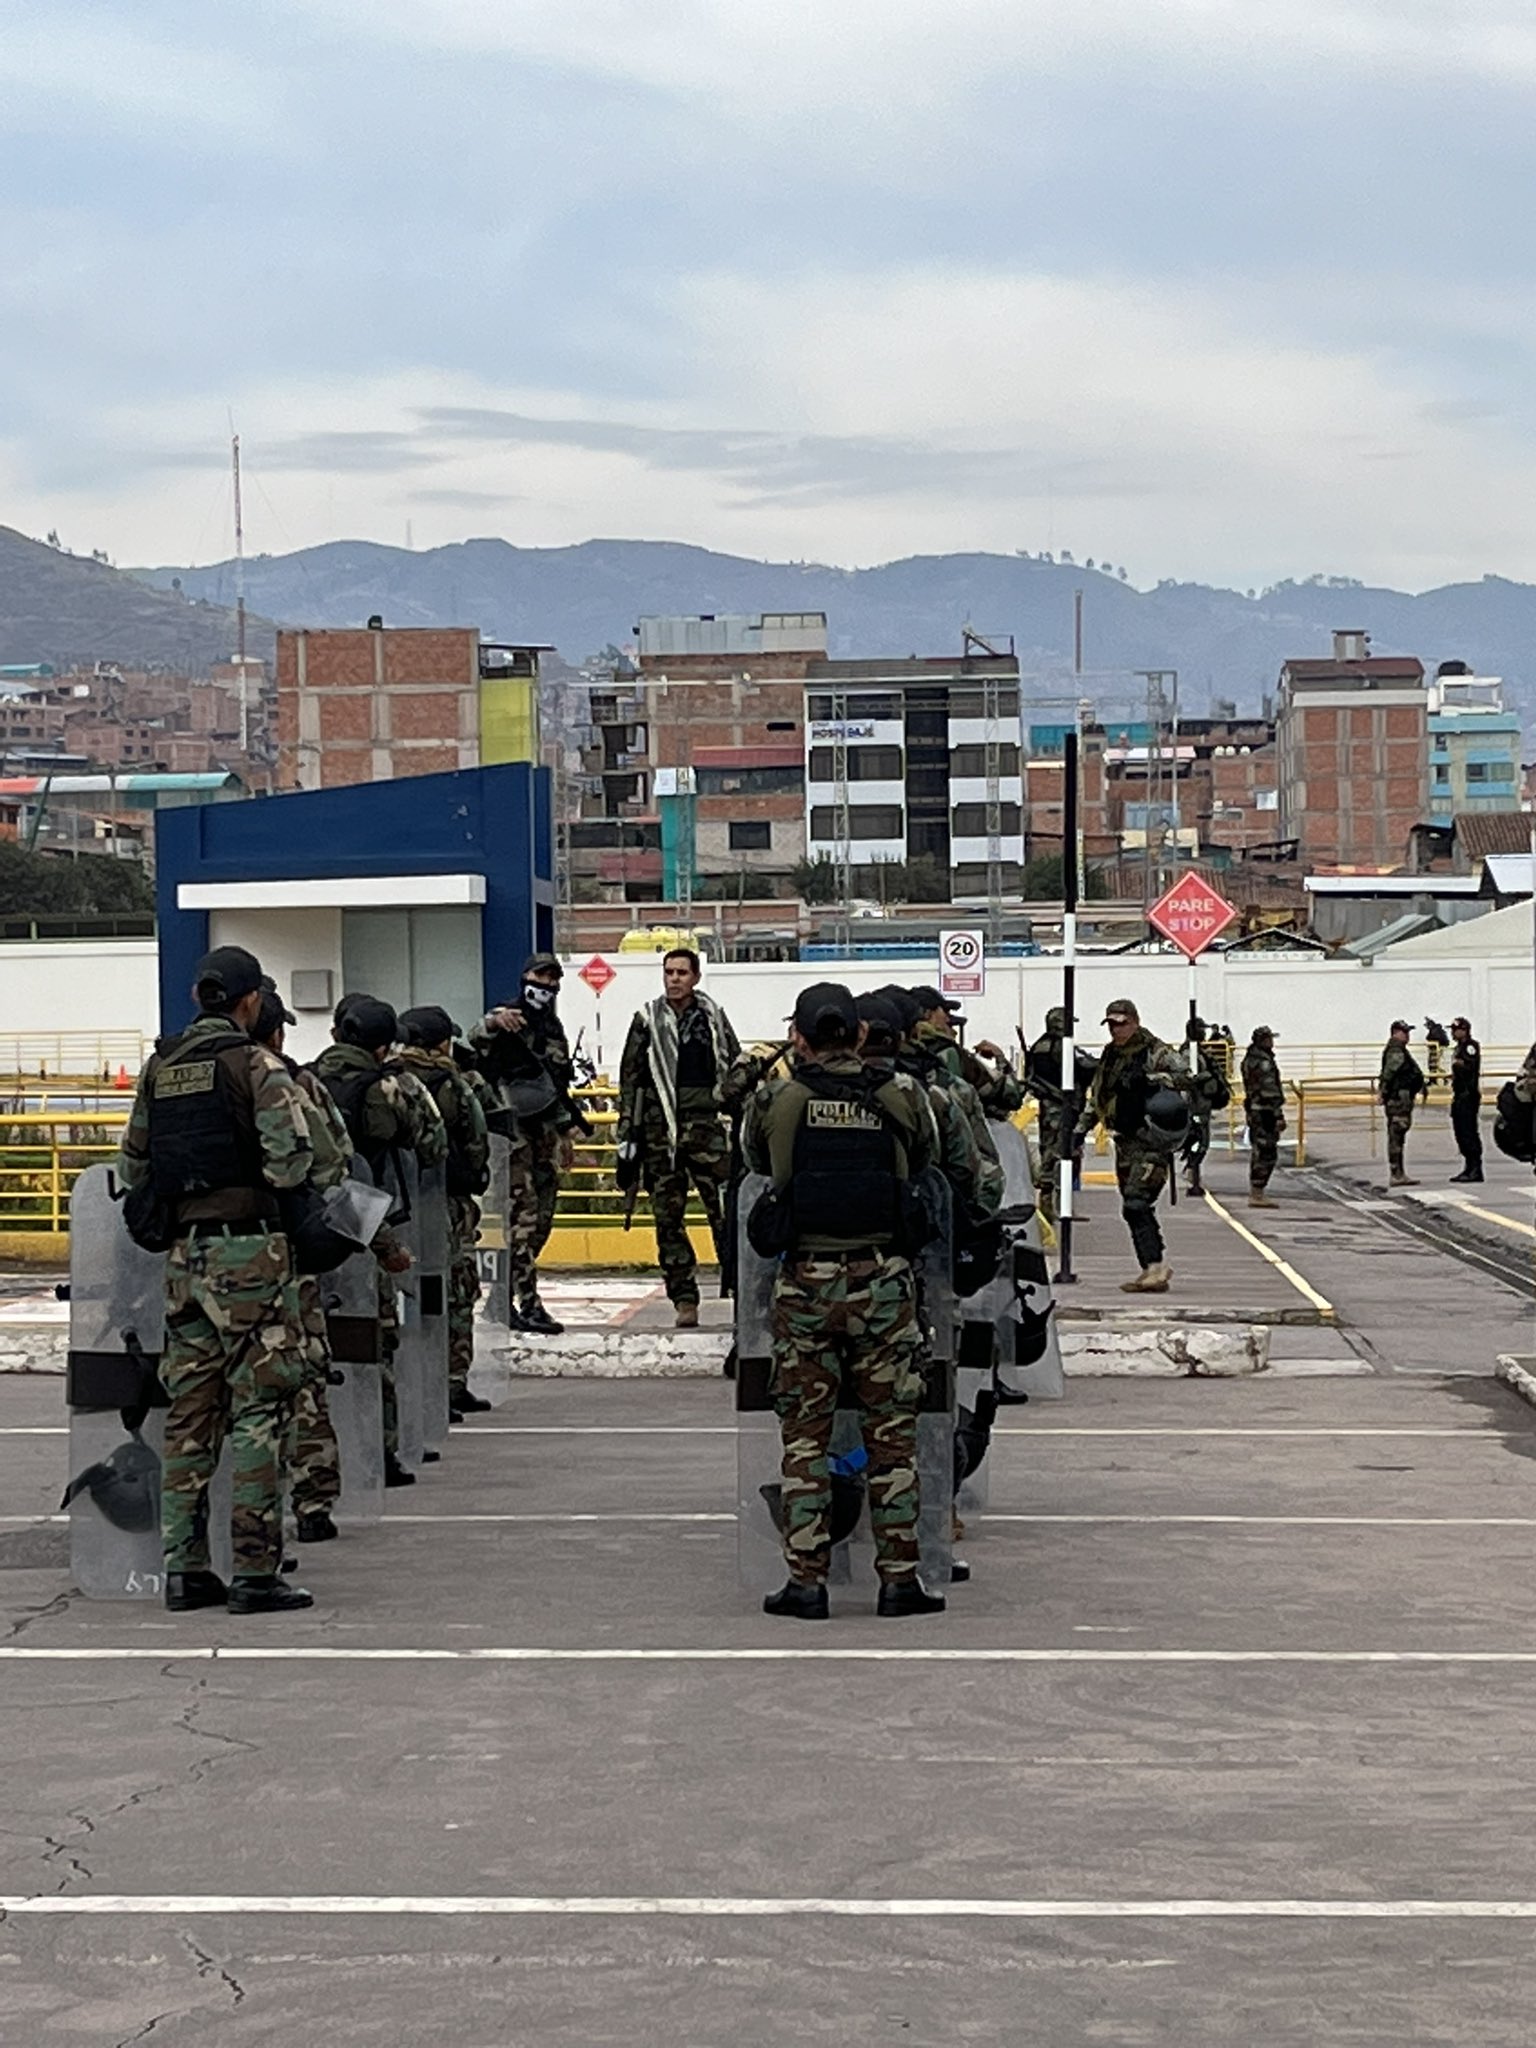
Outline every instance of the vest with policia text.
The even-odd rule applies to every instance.
[[[150,1175],[155,1193],[174,1206],[181,1221],[238,1221],[277,1217],[277,1197],[265,1182],[260,1140],[256,1128],[250,1068],[252,1041],[232,1026],[226,1031],[161,1041],[148,1075]]]
[[[880,1083],[873,1074],[835,1075],[812,1065],[798,1071],[785,1093],[804,1092],[794,1139],[790,1187],[795,1244],[856,1239],[871,1246],[906,1245],[910,1232],[903,1198],[907,1175],[906,1150],[886,1109],[876,1100]]]

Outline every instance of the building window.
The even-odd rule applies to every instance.
[[[951,688],[948,700],[948,713],[951,719],[981,719],[990,716],[1018,718],[1020,709],[1020,693],[1017,685],[1000,683],[987,689],[971,685],[962,688]]]
[[[986,745],[968,744],[951,749],[950,772],[955,779],[984,779],[988,773]],[[1019,773],[1020,750],[1016,744],[1004,743],[997,746],[998,775],[1016,777]]]
[[[903,835],[903,819],[901,807],[893,805],[850,805],[848,812],[849,838],[855,840],[900,839]],[[838,838],[838,811],[832,806],[812,807],[810,818],[810,832],[813,840],[834,841]]]
[[[1465,769],[1465,774],[1468,782],[1480,782],[1489,780],[1489,764],[1482,762],[1467,762]]]
[[[795,794],[802,789],[804,777],[802,767],[786,766],[738,768],[728,767],[702,767],[697,770],[697,793],[701,796]]]
[[[840,699],[830,694],[815,691],[807,697],[807,716],[810,721],[855,720],[875,720],[898,721],[903,714],[900,696],[882,693],[847,693]]]
[[[988,835],[988,805],[980,803],[968,803],[955,806],[952,815],[952,831],[956,838],[984,837]],[[1017,836],[1021,830],[1021,807],[1015,803],[1003,803],[997,806],[1000,833],[1006,836]]]
[[[1435,763],[1433,767],[1433,780],[1436,785],[1449,785],[1450,777],[1450,769],[1448,764]]]
[[[1506,760],[1488,763],[1489,773],[1488,779],[1495,782],[1513,782],[1515,778],[1515,767],[1512,762]]]
[[[850,745],[845,750],[848,781],[896,781],[902,779],[902,749],[893,745]],[[814,747],[810,756],[810,779],[814,782],[831,782],[835,780],[835,749],[828,747]]]
[[[729,826],[729,848],[733,851],[766,850],[771,849],[771,825],[768,820],[732,822]]]

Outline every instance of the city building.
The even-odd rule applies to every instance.
[[[540,761],[538,687],[540,646],[485,643],[476,628],[388,628],[375,622],[364,628],[281,630],[277,640],[276,682],[277,780],[283,790],[329,788],[522,761]]]
[[[1293,842],[1308,868],[1353,867],[1391,871],[1403,865],[1410,834],[1426,813],[1429,800],[1429,696],[1421,662],[1410,656],[1372,656],[1368,634],[1339,630],[1330,658],[1289,660],[1281,670],[1277,722],[1279,839]]]
[[[1517,810],[1521,804],[1522,736],[1519,715],[1505,708],[1501,678],[1475,676],[1463,661],[1441,663],[1429,691],[1430,778],[1429,815],[1443,820],[1466,812]]]

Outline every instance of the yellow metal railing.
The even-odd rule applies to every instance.
[[[71,1110],[62,1113],[0,1112],[0,1232],[64,1234],[69,1230],[69,1200],[75,1181],[86,1168],[112,1158],[126,1120],[125,1111]]]
[[[0,1080],[26,1082],[71,1080],[112,1086],[121,1073],[135,1079],[147,1054],[146,1042],[137,1031],[100,1032],[42,1032],[0,1033]]]

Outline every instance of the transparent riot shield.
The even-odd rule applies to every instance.
[[[736,1312],[738,1463],[738,1570],[742,1584],[754,1592],[772,1591],[784,1581],[786,1567],[779,1531],[782,1442],[773,1401],[771,1311],[777,1262],[763,1259],[749,1244],[746,1225],[754,1204],[770,1184],[763,1175],[747,1175],[739,1191]],[[924,1407],[917,1421],[920,1574],[931,1587],[942,1588],[949,1581],[952,1551],[954,1348],[957,1330],[951,1281],[948,1237],[928,1248],[919,1264],[919,1308],[927,1334]],[[867,1504],[866,1463],[858,1408],[851,1405],[837,1411],[830,1445],[832,1556],[828,1583],[874,1592],[877,1581]]]
[[[440,1444],[448,1431],[448,1360],[447,1301],[448,1235],[445,1178],[442,1168],[421,1169],[413,1153],[395,1155],[402,1185],[397,1189],[407,1213],[395,1231],[412,1256],[412,1267],[396,1281],[401,1336],[394,1365],[401,1461],[408,1465],[421,1464],[424,1450]]]
[[[331,1362],[324,1399],[337,1439],[342,1490],[334,1512],[339,1519],[372,1520],[382,1515],[384,1504],[384,1460],[382,1406],[382,1332],[379,1318],[378,1265],[373,1253],[365,1250],[319,1278],[320,1299],[325,1313]]]
[[[496,1340],[510,1332],[510,1266],[507,1247],[507,1224],[510,1206],[511,1143],[504,1135],[492,1133],[490,1139],[489,1183],[481,1202],[481,1234],[480,1267],[484,1291],[481,1319]]]
[[[159,1599],[163,1590],[160,1495],[166,1397],[156,1376],[164,1337],[164,1255],[144,1252],[128,1235],[110,1167],[101,1164],[82,1173],[71,1195],[70,1319],[66,1398],[70,1413],[68,1471],[64,1502],[69,1512],[71,1579],[83,1596],[99,1599]],[[228,1517],[220,1524],[210,1498],[210,1537],[213,1569],[227,1575],[230,1559]]]

